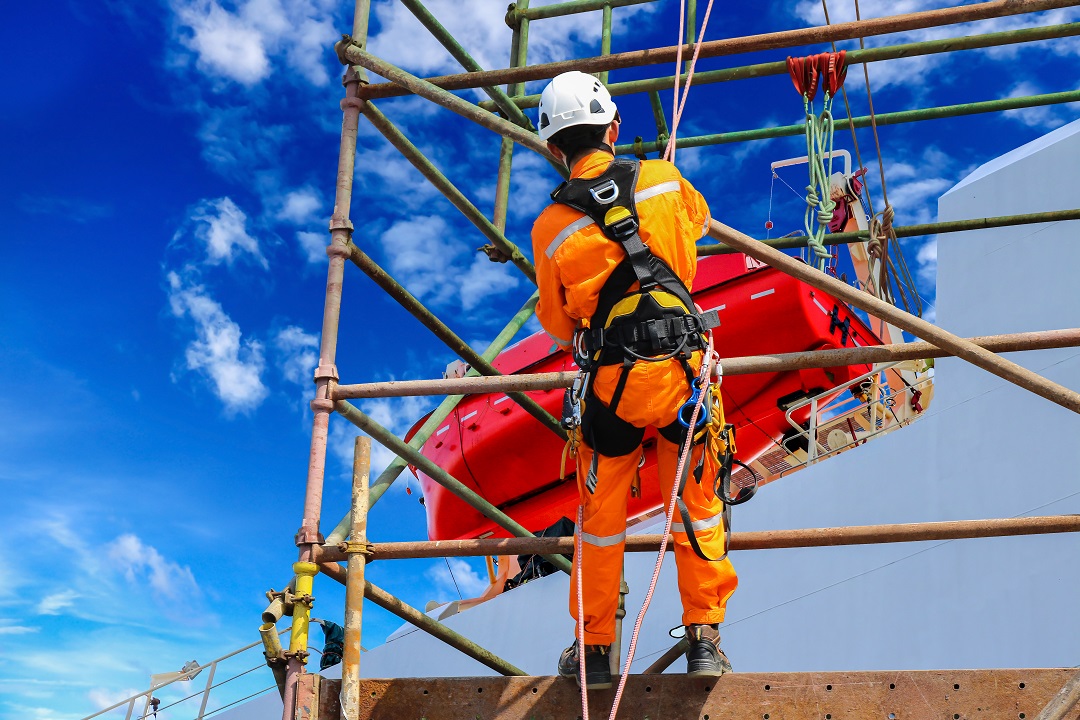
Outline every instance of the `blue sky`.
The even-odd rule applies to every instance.
[[[0,718],[77,718],[147,685],[148,675],[211,659],[255,640],[265,590],[287,583],[300,518],[310,431],[309,398],[320,324],[340,121],[341,71],[330,46],[351,23],[350,3],[333,0],[178,0],[84,3],[71,0],[10,7],[0,35],[9,62],[3,104],[0,261],[0,531]],[[472,344],[482,349],[532,291],[521,275],[474,252],[485,240],[362,120],[353,211],[356,241]],[[900,224],[933,220],[936,198],[975,166],[1077,117],[1074,107],[1053,107],[881,128],[889,192]],[[1065,40],[870,65],[878,112],[1075,89],[1078,42]],[[436,377],[453,356],[351,266],[346,273],[338,362],[343,382]],[[717,218],[756,236],[765,234],[771,161],[805,153],[801,138],[678,152],[679,167],[705,194]],[[486,213],[492,210],[498,142],[489,132],[412,97],[381,101],[380,106]],[[786,76],[695,88],[680,132],[694,134],[800,122],[803,109]],[[401,6],[374,2],[371,50],[419,75],[456,71],[455,63]],[[503,0],[464,3],[431,0],[429,7],[485,67],[504,67],[510,45]],[[708,39],[821,23],[817,3],[768,1],[767,6],[717,4]],[[508,235],[527,251],[529,225],[558,179],[545,163],[521,149],[517,154]],[[598,53],[600,15],[535,22],[529,61],[555,60]],[[374,564],[371,578],[416,605],[457,596],[444,563]],[[672,44],[677,34],[677,4],[664,0],[652,6],[616,10],[615,51]],[[369,534],[379,540],[422,538],[425,517],[414,493],[396,487],[374,510]],[[333,419],[323,515],[327,531],[346,512],[353,431]],[[881,45],[1080,19],[1074,10],[872,40]],[[402,433],[434,403],[405,400],[359,403],[380,421]],[[925,297],[932,300],[936,244],[925,238],[904,243]],[[777,183],[773,217],[780,235],[801,226],[801,200]],[[624,138],[655,133],[646,99],[622,99]],[[330,580],[318,580],[316,615],[338,620],[343,594]],[[371,606],[365,612],[365,645],[375,645],[400,623]],[[866,1],[868,16],[947,5],[933,0]],[[458,561],[455,579],[467,595],[482,586],[482,567]],[[848,80],[855,114],[866,114],[866,99],[857,67]],[[613,82],[668,73],[668,65],[611,73]],[[864,160],[875,164],[870,131],[859,132]],[[700,70],[743,63],[723,58],[701,62]],[[806,183],[798,168],[783,176],[797,189]],[[851,17],[851,7],[830,7],[834,22]],[[259,690],[270,677],[260,670],[246,687]],[[746,63],[778,59],[784,53],[758,53]],[[880,198],[876,165],[871,166],[871,191]],[[850,135],[837,131],[837,144],[850,149]],[[375,454],[376,473],[390,456]]]

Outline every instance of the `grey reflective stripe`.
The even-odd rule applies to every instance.
[[[718,526],[722,521],[722,512],[712,517],[702,520],[692,521],[691,525],[695,533]],[[685,527],[682,523],[672,523],[671,532],[686,532]]]
[[[680,189],[680,183],[676,180],[662,183],[636,192],[634,197],[636,202],[642,202],[658,195],[670,192],[678,192]]]
[[[581,532],[582,541],[591,545],[598,547],[607,547],[619,544],[625,540],[626,536],[626,532],[624,531],[616,535],[606,536],[597,536],[585,532]]]
[[[545,331],[549,338],[562,346],[570,346],[572,343],[572,339],[566,339],[560,338],[556,336],[549,332]]]
[[[559,246],[569,237],[576,232],[594,223],[590,217],[585,216],[567,226],[556,235],[545,251],[546,255],[551,258]]]
[[[594,224],[593,220],[587,215],[561,229],[546,249],[545,253],[550,259],[562,243],[577,231]],[[676,180],[662,183],[642,190],[635,193],[635,202],[638,203],[664,193],[680,191],[680,182]]]

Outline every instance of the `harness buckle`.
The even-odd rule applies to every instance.
[[[602,205],[608,205],[614,202],[619,196],[619,189],[614,180],[609,178],[605,181],[595,186],[589,188],[589,193],[596,202]]]
[[[621,240],[632,236],[637,232],[639,225],[635,216],[631,215],[608,226],[608,228],[616,240]]]

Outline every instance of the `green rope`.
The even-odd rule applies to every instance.
[[[807,208],[804,214],[804,226],[808,240],[808,246],[813,251],[815,267],[824,272],[832,253],[823,245],[826,228],[832,217],[836,204],[831,198],[832,157],[834,134],[834,121],[831,111],[832,99],[826,91],[824,96],[823,110],[820,116],[815,115],[809,98],[804,94],[804,111],[806,115],[805,131],[809,173],[809,183],[806,187]],[[827,167],[824,159],[828,155]]]

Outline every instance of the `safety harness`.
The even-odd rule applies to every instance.
[[[609,407],[612,413],[616,411],[631,368],[636,361],[658,362],[674,358],[680,362],[691,384],[695,375],[688,363],[694,352],[706,349],[706,331],[720,325],[716,310],[697,315],[689,290],[668,264],[651,252],[639,235],[639,222],[634,198],[640,164],[636,161],[615,158],[603,173],[594,179],[576,178],[562,183],[551,195],[553,201],[573,208],[585,214],[596,223],[606,237],[622,246],[628,257],[614,269],[600,292],[597,308],[587,328],[580,330],[575,339],[575,360],[584,372],[591,373],[599,366],[622,364],[623,368]],[[630,291],[636,282],[638,290]]]

